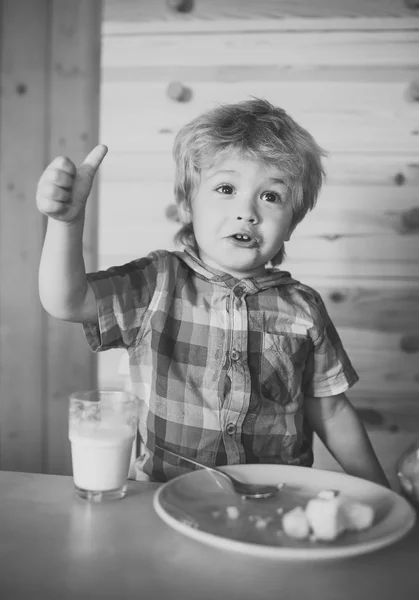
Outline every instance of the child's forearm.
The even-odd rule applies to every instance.
[[[346,473],[366,479],[389,487],[389,483],[379,462],[365,428],[352,405],[348,404],[335,415],[330,426],[331,432],[328,436],[328,441],[329,449]]]
[[[359,477],[390,487],[386,476],[378,460],[365,428],[354,408],[343,393],[339,398],[334,409],[330,414],[326,414],[325,407],[328,399],[311,398],[307,404],[309,415],[313,428],[330,452],[348,474]],[[317,409],[311,409],[318,403]],[[323,411],[321,407],[323,402]]]
[[[75,222],[67,223],[48,218],[47,230],[41,257],[39,272],[39,292],[41,301],[46,311],[56,318],[73,321],[79,321],[85,301],[88,288],[83,253],[83,233],[84,219],[81,218]]]

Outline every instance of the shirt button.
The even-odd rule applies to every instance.
[[[244,293],[244,291],[242,287],[238,286],[234,291],[236,297],[241,297]]]
[[[230,354],[231,358],[233,361],[237,361],[240,357],[240,352],[236,351],[238,350],[233,349]]]
[[[233,423],[228,423],[226,427],[226,433],[229,435],[234,435],[236,431],[236,425]]]

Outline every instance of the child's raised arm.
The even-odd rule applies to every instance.
[[[36,199],[38,210],[49,218],[42,252],[39,273],[39,292],[41,301],[46,311],[56,318],[76,322],[93,322],[97,321],[96,304],[93,292],[87,282],[83,254],[83,233],[86,202],[96,173],[107,152],[106,146],[98,145],[89,154],[78,168],[68,158],[56,157],[45,170],[38,183]]]

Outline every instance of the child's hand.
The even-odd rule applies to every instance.
[[[43,173],[38,183],[36,199],[38,210],[45,215],[51,218],[68,223],[75,221],[83,215],[86,202],[92,186],[95,175],[108,150],[105,145],[98,145],[91,151],[78,168],[74,164],[70,159],[63,157],[58,157],[53,160]]]

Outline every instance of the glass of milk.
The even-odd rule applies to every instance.
[[[137,427],[138,398],[127,391],[99,390],[75,392],[69,396],[69,436],[71,448],[74,484],[79,497],[95,502],[124,498],[127,488],[127,479]]]

